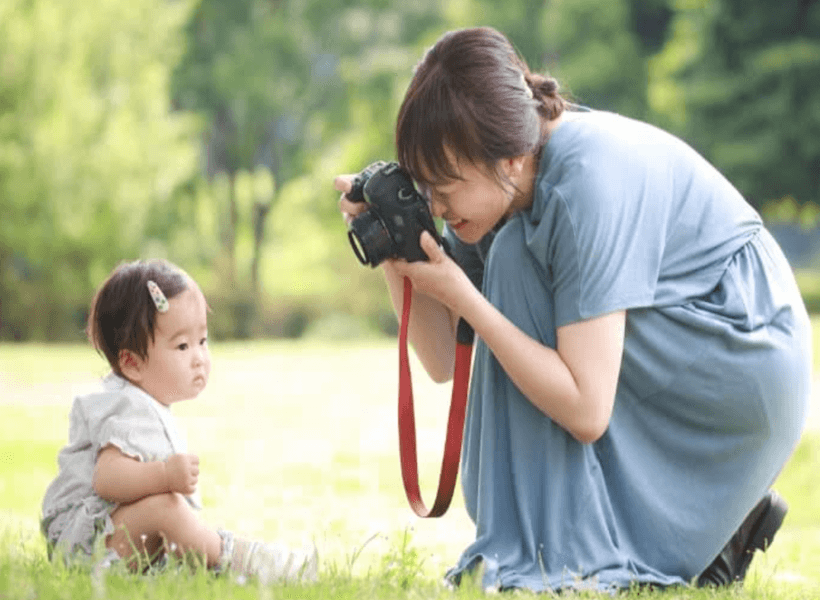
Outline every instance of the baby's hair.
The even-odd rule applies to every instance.
[[[168,261],[156,260],[125,262],[117,266],[99,288],[92,302],[86,331],[90,342],[95,349],[106,358],[115,373],[122,375],[119,364],[121,350],[129,350],[143,359],[147,358],[149,344],[153,341],[157,310],[148,288],[148,281],[154,281],[167,298],[171,299],[188,288],[191,281],[185,272]]]

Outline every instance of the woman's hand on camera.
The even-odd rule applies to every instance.
[[[460,301],[464,299],[466,294],[475,289],[472,283],[461,268],[446,254],[443,248],[435,240],[429,232],[425,231],[421,233],[420,244],[429,260],[425,261],[406,262],[402,260],[386,261],[391,263],[391,267],[400,275],[409,277],[413,285],[414,290],[435,299],[457,314],[461,314]]]
[[[352,182],[355,175],[339,175],[334,180],[334,187],[337,191],[342,192],[339,202],[339,208],[344,220],[347,225],[358,215],[366,210],[368,206],[366,202],[354,202],[348,199],[346,195],[352,189]]]
[[[369,205],[365,202],[354,202],[348,199],[346,195],[352,189],[352,181],[356,175],[346,174],[337,176],[334,180],[334,188],[341,193],[339,204],[339,208],[345,222],[349,226],[351,221],[357,216],[368,209]],[[394,272],[393,263],[398,262],[389,258],[381,263],[382,268],[392,275],[397,276]]]

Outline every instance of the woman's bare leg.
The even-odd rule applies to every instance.
[[[197,557],[204,557],[208,567],[214,567],[219,561],[221,549],[221,539],[217,531],[206,525],[188,504],[182,495],[175,493],[167,493],[150,496],[118,508],[111,515],[116,531],[105,540],[107,547],[117,552],[120,557],[129,559],[135,551],[141,556],[153,558],[164,548],[174,547],[177,557],[183,557],[192,552]]]

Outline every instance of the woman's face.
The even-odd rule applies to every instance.
[[[422,190],[430,202],[431,211],[435,217],[441,217],[464,243],[475,244],[485,235],[490,232],[499,221],[521,207],[521,200],[513,194],[514,189],[510,184],[503,185],[482,166],[477,166],[467,162],[453,160],[454,170],[461,177],[447,180],[435,185],[425,186]],[[516,159],[502,161],[500,172],[514,182],[517,169],[512,165]]]

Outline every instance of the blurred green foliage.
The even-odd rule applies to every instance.
[[[754,205],[790,196],[804,203],[820,201],[820,22],[820,3],[816,0],[783,0],[776,2],[733,0],[679,0],[672,24],[672,32],[666,48],[655,58],[657,110],[703,153],[713,161]]]
[[[4,0],[0,5],[0,340],[73,340],[81,338],[87,306],[96,286],[119,261],[161,256],[180,264],[200,282],[212,305],[211,331],[218,338],[297,337],[326,329],[333,338],[396,331],[381,276],[359,265],[349,248],[332,184],[335,174],[355,172],[373,160],[393,157],[393,122],[413,68],[427,46],[449,28],[489,24],[505,32],[534,69],[553,72],[574,101],[652,121],[683,136],[705,154],[758,206],[768,203],[785,215],[790,201],[803,222],[820,195],[820,1],[661,0],[437,1],[337,0],[103,0],[66,3],[61,0]]]

